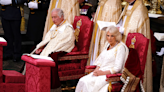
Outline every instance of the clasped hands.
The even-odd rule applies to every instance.
[[[97,69],[96,68],[93,72],[93,75],[96,76],[105,75],[104,72],[104,71]]]
[[[35,51],[35,54],[40,54],[44,48],[44,46],[41,47]]]

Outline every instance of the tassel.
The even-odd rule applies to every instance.
[[[22,16],[21,20],[20,31],[24,31],[25,29],[25,24],[24,11],[23,6],[20,6],[21,16]]]
[[[112,90],[112,86],[111,82],[109,82],[108,91],[111,92]]]

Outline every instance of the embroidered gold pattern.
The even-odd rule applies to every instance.
[[[136,45],[134,45],[136,41],[136,37],[135,35],[133,39],[132,37],[131,43],[129,47],[129,48],[133,48],[134,50],[135,46]]]
[[[76,27],[74,35],[75,35],[76,42],[78,42],[78,37],[79,39],[78,35],[79,37],[80,27],[82,25],[82,21],[81,20],[83,19],[81,19],[76,23]]]

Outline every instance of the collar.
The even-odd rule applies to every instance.
[[[58,27],[65,23],[66,22],[65,18],[59,25],[56,26]]]
[[[132,1],[134,2],[129,3],[129,5],[134,5],[134,4],[136,0]]]

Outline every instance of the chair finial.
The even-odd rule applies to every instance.
[[[82,25],[82,20],[81,18],[78,22],[77,20],[76,26],[75,33],[74,33],[76,41],[77,42],[78,42],[78,38],[80,30],[80,26]]]
[[[133,48],[134,50],[135,46],[136,45],[134,45],[136,41],[136,36],[135,36],[131,39],[131,43],[129,47],[129,48]]]

